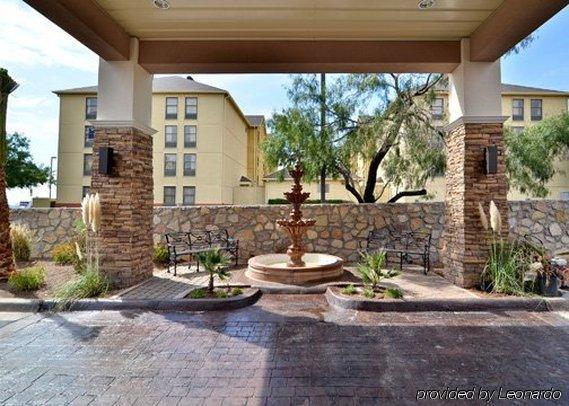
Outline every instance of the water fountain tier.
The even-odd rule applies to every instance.
[[[298,164],[289,172],[294,182],[291,191],[284,194],[288,202],[292,204],[293,208],[288,219],[277,219],[278,226],[289,234],[292,243],[288,248],[286,254],[270,254],[257,256],[250,259],[248,265],[247,276],[253,279],[284,283],[304,283],[332,279],[342,275],[343,271],[343,259],[327,254],[304,253],[303,239],[307,229],[315,224],[315,220],[302,218],[301,206],[308,198],[310,194],[302,191],[300,180],[303,174],[302,167]]]

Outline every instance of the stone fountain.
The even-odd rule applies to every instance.
[[[294,181],[291,191],[284,193],[287,200],[293,206],[288,219],[277,219],[277,225],[289,235],[292,243],[288,248],[286,254],[269,254],[252,257],[248,262],[248,268],[246,275],[250,278],[265,281],[292,284],[301,284],[332,279],[343,275],[343,259],[332,255],[319,253],[306,253],[303,244],[303,240],[308,228],[315,224],[315,219],[306,219],[302,217],[301,205],[308,199],[311,193],[303,192],[300,182],[303,172],[302,167],[298,164],[289,172]]]

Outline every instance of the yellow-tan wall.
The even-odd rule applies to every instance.
[[[503,125],[513,127],[528,127],[541,121],[531,121],[531,99],[542,99],[542,113],[543,119],[560,114],[569,110],[568,102],[569,98],[566,96],[554,96],[543,94],[502,94],[502,114],[509,117]],[[553,178],[547,185],[550,193],[546,198],[553,199],[561,199],[561,192],[569,192],[569,162],[565,160],[554,163],[558,173]],[[433,201],[444,201],[446,187],[444,177],[438,177],[428,182],[426,188]],[[524,99],[524,121],[512,120],[512,99]],[[533,198],[512,188],[508,192],[508,200],[524,200]],[[445,92],[439,96],[445,98],[445,112],[448,112],[448,98]],[[422,199],[410,197],[399,200],[405,202],[418,201]],[[434,122],[442,126],[447,121]]]
[[[153,157],[154,201],[157,205],[163,204],[163,194],[164,186],[176,186],[176,204],[183,204],[183,186],[196,186],[196,204],[225,204],[242,203],[234,200],[233,188],[239,185],[240,177],[248,175],[248,154],[255,151],[248,151],[248,135],[249,125],[232,100],[224,94],[163,94],[155,93],[153,97],[151,126],[158,132],[153,135]],[[60,96],[60,122],[58,162],[57,201],[59,205],[77,204],[81,201],[82,187],[90,185],[90,177],[83,176],[83,154],[92,152],[91,148],[84,148],[84,127],[88,124],[85,118],[85,97],[96,95],[71,95],[65,94]],[[164,157],[166,153],[177,153],[176,177],[164,177]],[[196,176],[183,176],[183,157],[185,153],[196,153]],[[198,112],[196,121],[185,119],[184,108],[187,96],[198,98]],[[178,97],[178,119],[165,119],[165,97]],[[184,148],[184,125],[193,125],[197,126],[196,148]],[[177,148],[165,148],[165,125],[177,125]]]
[[[248,130],[248,148],[247,171],[247,176],[255,185],[263,185],[265,173],[265,169],[264,158],[261,146],[266,137],[266,130],[264,125],[256,127],[250,127]]]
[[[59,124],[57,186],[57,203],[67,203],[78,204],[81,199],[83,186],[90,186],[90,177],[83,176],[83,158],[84,154],[92,154],[92,149],[84,147],[84,136],[85,126],[88,125],[85,115],[85,102],[87,95],[67,95],[64,97],[60,97],[60,107]]]

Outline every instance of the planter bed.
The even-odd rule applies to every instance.
[[[369,299],[358,296],[349,296],[341,293],[341,287],[329,287],[326,292],[326,299],[330,305],[345,309],[384,312],[411,312],[434,311],[451,311],[455,312],[468,311],[496,311],[500,310],[541,311],[560,310],[568,308],[568,300],[563,298],[546,298],[532,297],[528,298],[512,297],[482,298],[456,298],[438,299],[405,297],[401,299]]]

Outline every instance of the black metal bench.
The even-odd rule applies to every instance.
[[[359,243],[360,249],[364,252],[373,252],[382,251],[386,253],[386,260],[390,253],[398,256],[400,270],[402,270],[403,262],[412,263],[413,258],[419,257],[422,261],[424,275],[429,273],[431,268],[430,259],[430,254],[432,235],[430,231],[425,232],[406,230],[399,230],[387,227],[380,229],[375,229],[370,231],[366,239]]]
[[[168,270],[170,274],[170,267],[174,266],[174,275],[177,275],[177,266],[181,259],[188,256],[190,262],[196,259],[197,254],[205,252],[212,249],[216,249],[228,253],[233,260],[238,264],[239,245],[239,241],[230,237],[226,229],[216,229],[214,230],[195,230],[188,232],[165,233],[166,245],[169,253]],[[197,269],[199,272],[199,261],[196,260]]]

